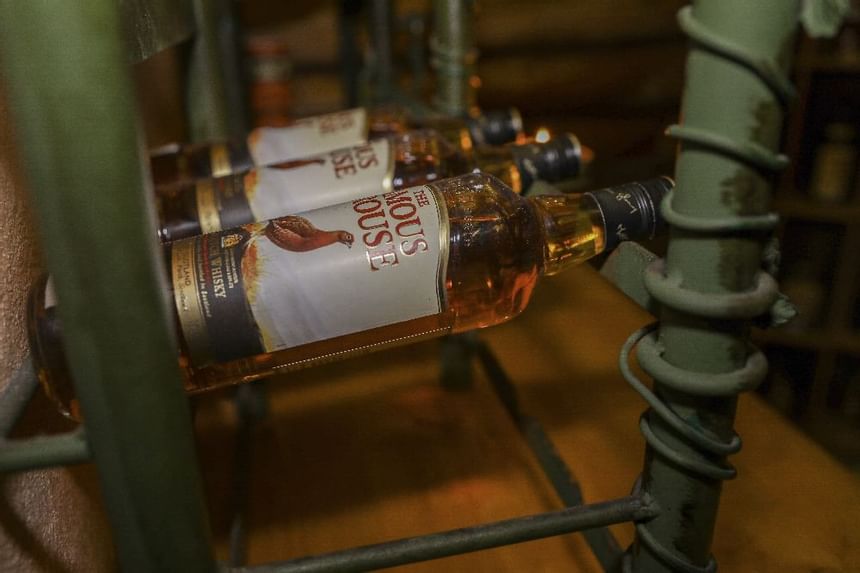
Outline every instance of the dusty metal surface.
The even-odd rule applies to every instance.
[[[131,62],[139,62],[148,58],[156,53],[190,38],[196,29],[190,0],[118,0],[127,39],[128,55]]]
[[[477,51],[475,45],[475,0],[433,0],[433,31],[430,42],[431,52],[431,65],[436,76],[436,90],[434,105],[440,112],[452,116],[464,116],[475,106],[476,100],[475,86],[471,82],[477,58]]]
[[[490,523],[477,526],[399,540],[316,556],[252,567],[230,569],[230,573],[313,573],[354,572],[381,569],[475,551],[629,521],[641,521],[654,517],[655,511],[648,501],[635,495],[613,501],[573,507],[551,512]]]
[[[741,441],[733,428],[738,393],[757,387],[768,370],[763,354],[749,344],[749,323],[780,301],[775,281],[762,269],[769,234],[777,219],[768,211],[773,175],[788,164],[777,152],[784,108],[794,93],[786,75],[802,2],[772,0],[750,3],[743,0],[699,0],[679,13],[679,24],[691,40],[682,113],[683,125],[672,126],[667,133],[680,141],[676,175],[677,188],[661,207],[672,229],[666,259],[651,262],[644,272],[644,288],[662,306],[659,325],[639,330],[625,344],[620,363],[626,378],[651,406],[639,421],[647,446],[641,489],[653,497],[662,512],[653,521],[637,525],[637,535],[626,566],[637,572],[679,571],[701,573],[717,570],[710,551],[723,481],[737,474],[726,458],[740,449]],[[656,380],[653,391],[637,379],[627,364],[628,354],[639,342],[639,365]]]

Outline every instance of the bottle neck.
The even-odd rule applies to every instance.
[[[475,150],[474,159],[477,167],[502,179],[518,193],[525,193],[536,180],[555,182],[574,177],[580,173],[581,165],[581,146],[574,136],[568,134],[544,143],[533,143],[500,147],[481,147]]]
[[[575,265],[579,264],[604,251],[606,247],[605,227],[601,211],[598,205],[586,196],[578,194],[569,195],[543,195],[527,199],[532,206],[541,224],[543,236],[543,261],[541,272],[546,275],[553,275]]]
[[[613,249],[623,241],[652,238],[663,225],[660,209],[660,203],[674,186],[671,179],[663,177],[642,182],[637,182],[589,192],[581,195],[544,195],[528,198],[542,224],[544,248],[543,273],[549,275],[557,273],[572,265],[577,264],[605,251]]]

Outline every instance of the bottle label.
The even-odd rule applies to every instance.
[[[362,108],[308,118],[297,122],[289,127],[264,127],[253,130],[248,137],[248,148],[255,165],[264,166],[319,154],[332,150],[344,148],[366,141],[368,132],[368,119],[366,110]]]
[[[195,189],[197,210],[202,232],[209,233],[258,221],[263,221],[291,213],[297,213],[339,203],[370,194],[391,191],[394,158],[391,142],[387,139],[381,139],[305,159],[254,170],[242,175],[199,182]]]
[[[180,324],[193,366],[199,367],[292,347],[435,314],[443,310],[443,283],[448,244],[445,206],[429,187],[415,187],[357,199],[337,205],[179,241],[167,247],[170,251],[174,297]]]

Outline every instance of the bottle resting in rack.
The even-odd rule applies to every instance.
[[[171,278],[173,309],[180,338],[179,360],[186,390],[191,393],[239,383],[397,345],[501,323],[517,315],[526,306],[539,276],[553,274],[616,246],[622,240],[652,236],[661,224],[658,205],[673,183],[667,177],[575,195],[546,195],[524,199],[493,175],[471,174],[430,184],[362,198],[329,207],[172,243],[163,247]],[[62,349],[62,331],[50,282],[32,292],[29,317],[32,356],[43,386],[65,411],[79,417]]]
[[[413,131],[303,159],[220,178],[203,180],[177,187],[171,192],[157,197],[160,240],[167,242],[339,203],[360,197],[405,188],[479,170],[497,176],[516,192],[521,194],[536,179],[555,181],[576,177],[581,169],[581,147],[577,139],[569,134],[547,142],[499,147],[483,146],[466,153],[449,143],[447,139],[433,129]]]
[[[245,139],[194,144],[170,144],[151,152],[150,161],[154,183],[157,188],[169,187],[202,179],[240,173],[256,167],[295,160],[363,143],[369,139],[403,133],[414,128],[436,128],[455,145],[464,147],[468,150],[475,146],[486,144],[499,145],[513,141],[523,136],[522,119],[515,109],[487,113],[478,117],[462,119],[435,116],[415,120],[399,107],[389,106],[369,109],[359,108],[299,120],[287,127],[264,127],[253,129]]]

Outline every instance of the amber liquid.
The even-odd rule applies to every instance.
[[[264,377],[438,336],[499,324],[519,314],[527,304],[540,274],[551,274],[602,252],[604,244],[602,216],[597,206],[574,195],[522,198],[497,179],[482,173],[446,180],[430,186],[447,215],[447,254],[444,287],[443,311],[437,314],[290,348],[199,368],[192,367],[184,350],[180,356],[187,391],[194,393],[212,388],[252,381]],[[62,353],[61,334],[54,307],[44,308],[44,289],[34,295],[30,318],[31,342],[39,373],[49,392],[65,410],[76,414],[76,406]]]

